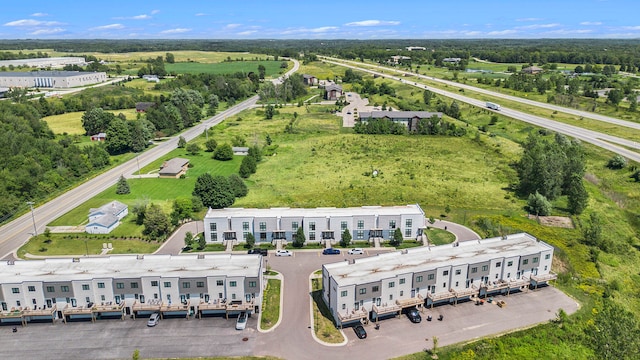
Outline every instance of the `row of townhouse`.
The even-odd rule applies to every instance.
[[[277,240],[292,241],[299,228],[303,228],[306,241],[335,244],[340,241],[345,230],[349,230],[353,240],[357,241],[377,239],[390,239],[398,227],[402,232],[404,239],[421,239],[425,225],[425,215],[419,205],[413,205],[384,207],[380,206],[369,206],[346,208],[317,208],[313,209],[291,208],[249,209],[241,208],[209,209],[204,219],[206,243],[245,242],[248,234],[252,234],[258,243],[270,243]]]
[[[130,314],[135,315],[141,312],[157,311],[187,315],[205,311],[226,312],[233,310],[255,312],[260,310],[263,289],[262,272],[262,257],[258,255],[233,255],[229,254],[203,255],[134,255],[24,261],[10,261],[0,264],[0,319],[46,316],[65,320],[69,316],[92,314],[96,312]]]
[[[430,305],[498,293],[506,293],[544,284],[556,277],[551,271],[553,247],[525,233],[501,237],[434,247],[424,247],[359,259],[349,262],[342,262],[323,265],[323,296],[337,324],[364,321],[399,312],[408,307]]]

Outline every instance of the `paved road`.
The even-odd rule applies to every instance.
[[[465,226],[455,223],[444,220],[436,219],[435,224],[426,224],[429,226],[449,231],[455,235],[457,241],[464,241],[477,240],[482,239],[476,232],[469,228]]]
[[[218,124],[228,117],[232,116],[254,106],[259,99],[256,95],[210,118],[174,137],[146,151],[130,161],[117,166],[94,178],[86,181],[77,187],[34,209],[35,220],[38,233],[43,232],[47,224],[72,209],[80,205],[116,183],[121,175],[129,176],[136,171],[168,153],[177,147],[178,137],[182,136],[188,141],[200,135],[207,129]],[[4,259],[14,259],[13,252],[28,240],[33,235],[33,224],[30,212],[0,227],[0,256]],[[294,60],[294,67],[284,75],[288,76],[299,69],[299,63]]]
[[[343,123],[343,127],[354,127],[355,121],[356,111],[358,114],[364,111],[370,111],[368,106],[369,102],[368,98],[361,98],[360,94],[352,92],[347,92],[347,101],[350,103],[342,109]]]
[[[522,112],[502,107],[502,111],[497,112],[509,117],[519,120],[541,127],[549,129],[592,144],[623,156],[626,158],[637,162],[640,161],[640,153],[629,149],[640,150],[640,144],[634,141],[621,138],[563,123]],[[429,88],[425,85],[418,83],[410,82],[405,79],[399,78],[395,76],[356,66],[334,61],[324,59],[325,62],[350,68],[392,79],[413,86],[423,89],[428,89],[433,92],[450,98],[482,108],[486,108],[485,102],[452,92],[433,88]]]
[[[422,75],[378,65],[366,64],[367,67],[380,69],[404,75],[408,75],[428,80],[437,82],[487,95],[521,103],[541,108],[562,112],[580,117],[592,119],[617,125],[640,130],[640,123],[632,122],[595,113],[560,106],[500,93],[460,83]],[[334,61],[339,61],[356,65],[361,67],[363,63],[326,57],[324,58]]]

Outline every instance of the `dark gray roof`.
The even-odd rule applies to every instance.
[[[119,220],[117,216],[109,214],[105,214],[107,215],[100,216],[96,218],[88,224],[87,223],[87,227],[99,225],[107,228],[110,227],[118,222]]]
[[[384,118],[386,117],[394,119],[403,118],[416,118],[414,117],[423,118],[431,118],[432,116],[443,117],[441,112],[414,111],[413,111],[374,111],[370,112],[360,112],[360,119],[370,119]]]
[[[325,89],[327,91],[337,90],[342,91],[342,87],[340,85],[334,84],[330,84],[326,86]]]
[[[118,201],[113,201],[98,208],[90,208],[89,213],[90,217],[95,215],[102,214],[110,214],[114,215],[119,213],[128,207],[127,205]]]
[[[93,74],[96,72],[90,72],[68,71],[33,71],[29,72],[0,72],[0,77],[66,77],[82,75],[89,74]]]
[[[189,159],[179,158],[173,158],[173,159],[166,161],[163,165],[159,172],[162,175],[168,174],[169,175],[173,175],[177,174],[181,172],[183,167],[184,166],[189,163]]]

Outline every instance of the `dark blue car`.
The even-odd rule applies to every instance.
[[[340,254],[340,250],[338,249],[330,248],[326,248],[328,249],[324,249],[323,252],[324,255],[333,255]]]

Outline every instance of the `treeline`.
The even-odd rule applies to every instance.
[[[25,53],[21,51],[17,52],[0,51],[0,60],[11,60],[24,59],[43,58],[47,58],[50,56],[46,53],[39,51],[31,53]]]
[[[195,90],[201,93],[204,98],[209,99],[212,95],[216,95],[218,99],[232,104],[239,100],[247,98],[255,94],[259,85],[259,78],[252,79],[245,73],[238,72],[230,75],[202,74],[185,74],[177,77],[171,81],[157,84],[154,88],[156,90],[172,90],[180,88],[187,88]]]
[[[94,144],[80,147],[75,145],[70,137],[65,136],[56,141],[52,132],[31,103],[19,104],[0,102],[0,155],[3,160],[0,165],[0,220],[5,220],[25,205],[25,201],[39,200],[85,177],[90,173],[108,166],[110,159],[104,144]]]
[[[264,82],[260,88],[259,93],[261,100],[270,101],[274,100],[277,102],[290,102],[308,93],[307,87],[304,83],[302,74],[293,74],[285,79],[284,79],[282,83],[276,85],[271,82]]]
[[[354,132],[361,134],[383,134],[402,135],[408,133],[418,135],[434,135],[455,136],[457,137],[465,135],[467,132],[465,128],[460,127],[437,116],[433,116],[430,118],[418,120],[415,131],[408,131],[407,127],[403,124],[394,122],[388,119],[372,119],[365,121],[357,121],[354,126]]]

